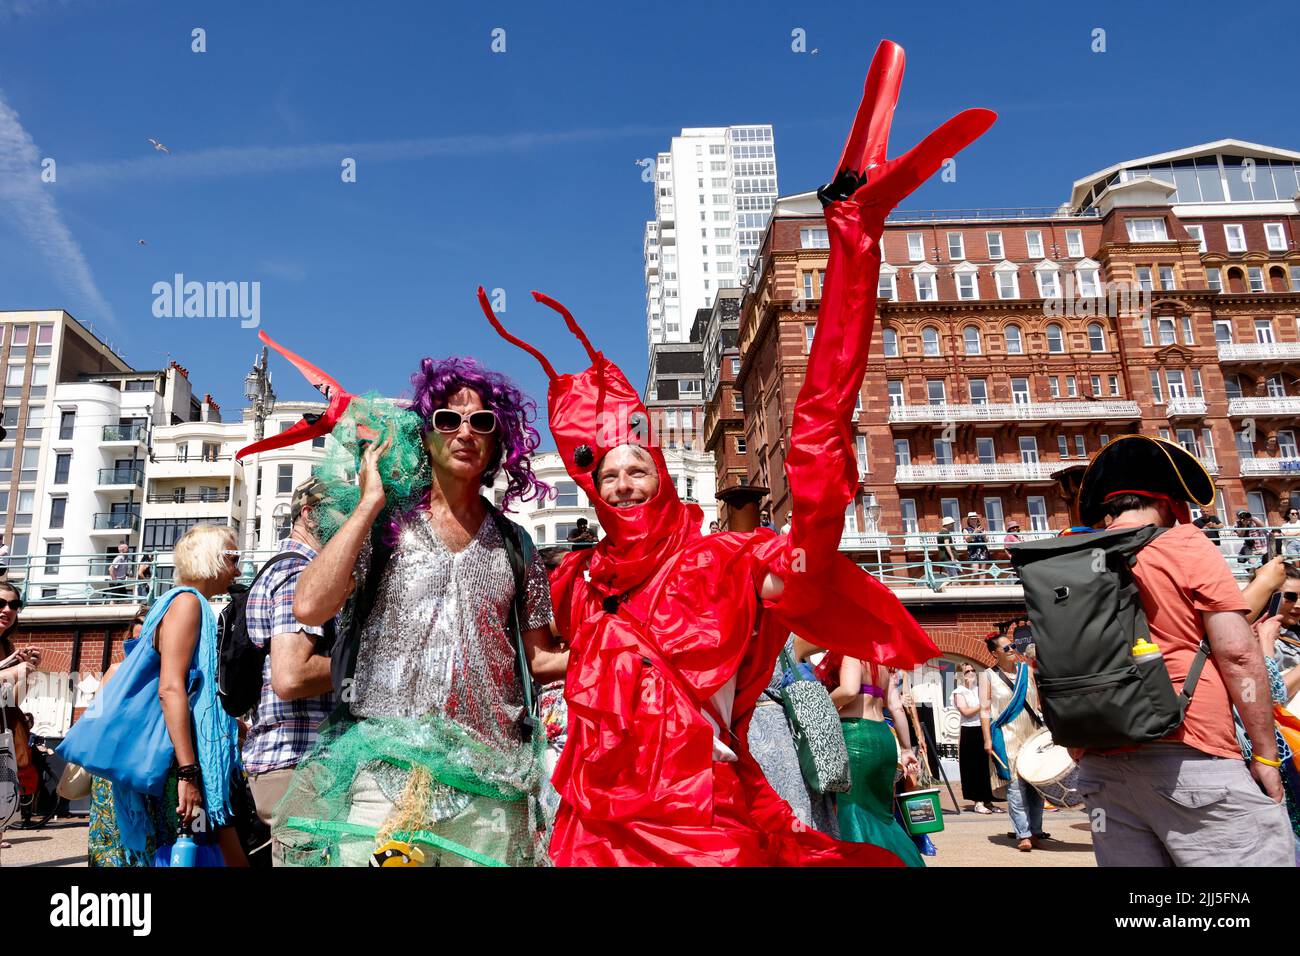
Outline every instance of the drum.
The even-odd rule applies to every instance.
[[[1084,803],[1077,788],[1078,768],[1065,748],[1055,744],[1049,731],[1044,729],[1029,739],[1021,748],[1016,760],[1016,772],[1019,777],[1037,789],[1050,804],[1065,809],[1079,807]]]

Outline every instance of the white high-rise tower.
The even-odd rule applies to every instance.
[[[655,218],[645,223],[644,250],[647,293],[647,345],[687,342],[697,309],[710,307],[718,289],[741,286],[757,250],[777,195],[777,179],[772,126],[758,125],[683,129],[681,135],[673,137],[668,151],[657,154],[655,169]]]

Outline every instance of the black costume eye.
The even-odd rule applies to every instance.
[[[575,464],[581,468],[587,468],[593,463],[594,457],[592,450],[588,445],[583,444],[576,447],[573,455]]]

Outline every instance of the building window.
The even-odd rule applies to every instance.
[[[1157,370],[1150,370],[1149,375],[1150,386],[1153,394],[1155,404],[1163,404],[1164,401],[1159,374]]]
[[[731,366],[731,373],[733,377],[740,375],[741,362],[740,359],[736,357],[732,357],[730,360]]]
[[[63,547],[62,542],[52,541],[46,541],[46,551],[45,574],[57,574],[59,569],[61,556]]]
[[[1031,403],[1031,398],[1029,386],[1027,378],[1019,377],[1011,379],[1011,386],[1013,403],[1020,405]]]
[[[578,501],[577,484],[571,481],[560,481],[555,484],[556,494],[556,507],[578,507]]]
[[[1138,286],[1141,291],[1152,292],[1154,288],[1152,268],[1148,267],[1136,267],[1136,274]]]
[[[1013,299],[1018,298],[1018,276],[1015,270],[1005,269],[995,273],[997,283],[998,295],[1000,299]]]
[[[1219,292],[1223,292],[1222,273],[1221,268],[1207,268],[1206,272],[1207,288],[1212,291]]]
[[[980,464],[996,464],[996,456],[994,439],[989,437],[977,437],[976,442],[977,459]],[[955,514],[954,517],[960,517]]]
[[[866,436],[860,434],[855,437],[858,470],[861,475],[870,472],[867,448],[867,440]]]
[[[898,338],[897,330],[885,326],[882,333],[883,341],[883,352],[885,357],[898,357],[899,353]]]
[[[1036,280],[1038,285],[1040,296],[1044,298],[1057,298],[1061,295],[1058,275],[1056,269],[1041,269],[1035,271]]]
[[[909,260],[913,262],[925,261],[925,256],[923,235],[919,233],[909,233],[907,237]]]
[[[1023,354],[1023,342],[1021,330],[1019,326],[1013,324],[1006,327],[1005,333],[1006,339],[1006,349],[1008,354]]]
[[[283,494],[291,494],[293,490],[293,468],[292,464],[281,464],[277,466],[277,485],[276,492],[278,495]]]
[[[1249,289],[1252,293],[1265,291],[1265,285],[1262,267],[1248,267],[1249,285]]]
[[[896,281],[896,274],[893,272],[886,272],[882,271],[879,277],[878,283],[877,298],[883,301],[892,301],[897,298]]]
[[[928,403],[933,406],[938,405],[943,405],[946,401],[946,391],[944,379],[932,379],[927,381],[927,395]]]
[[[14,522],[14,527],[30,527],[32,523],[32,515],[34,510],[35,492],[28,490],[19,490],[17,495]]]
[[[1183,315],[1180,319],[1183,335],[1183,343],[1187,345],[1194,345],[1193,329],[1190,315]]]
[[[966,326],[963,331],[964,346],[966,355],[978,355],[982,354],[982,345],[980,333],[978,328],[974,326]]]
[[[910,441],[907,439],[894,439],[894,458],[896,467],[905,467],[910,466],[911,462],[910,451]]]
[[[916,503],[914,499],[900,499],[900,511],[904,534],[914,535],[918,533],[919,527]]]
[[[1063,331],[1061,326],[1055,323],[1050,323],[1047,327],[1047,340],[1049,353],[1059,354],[1064,352]]]
[[[1185,382],[1182,370],[1178,369],[1169,369],[1166,373],[1166,378],[1168,386],[1168,393],[1170,400],[1181,399],[1186,398],[1186,389]]]
[[[1001,533],[1005,531],[1003,507],[1001,499],[996,497],[985,497],[984,502],[984,508],[987,530],[992,533]]]
[[[1175,344],[1176,340],[1175,319],[1171,316],[1157,317],[1159,337],[1159,344],[1162,346]]]
[[[1232,344],[1233,340],[1232,331],[1232,324],[1230,320],[1220,320],[1214,320],[1214,328],[1216,345]]]
[[[1066,375],[1067,398],[1078,398],[1077,380],[1076,375]]]
[[[940,356],[939,336],[937,329],[931,326],[928,326],[922,329],[923,347],[923,354],[926,356]]]
[[[1243,227],[1238,224],[1224,224],[1225,239],[1228,251],[1234,253],[1245,252],[1246,250]]]
[[[905,405],[904,384],[902,380],[889,380],[887,383],[887,388],[890,407],[902,407]]]
[[[1097,398],[1101,397],[1103,393],[1102,391],[1101,376],[1099,375],[1094,375],[1090,376],[1091,394],[1092,398]]]
[[[743,395],[736,393],[733,396],[733,411],[740,412],[744,412],[744,404]]]
[[[973,300],[978,298],[977,275],[973,272],[959,272],[956,276],[958,296],[960,300]]]
[[[1190,237],[1196,240],[1198,244],[1198,252],[1203,253],[1207,252],[1204,234],[1204,228],[1200,225],[1187,225],[1186,229]]]
[[[1126,223],[1128,234],[1131,242],[1167,241],[1167,237],[1164,218],[1129,218]]]
[[[1029,531],[1048,531],[1048,515],[1045,497],[1040,496],[1031,496],[1026,499],[1029,518]]]
[[[976,405],[986,405],[988,402],[987,385],[987,380],[982,378],[974,378],[968,380],[968,389],[971,404]]]
[[[1049,396],[1054,399],[1059,399],[1061,395],[1060,385],[1058,376],[1049,376]]]
[[[1039,455],[1036,436],[1023,436],[1019,438],[1019,446],[1021,463],[1028,464],[1037,464],[1039,461]]]
[[[1081,268],[1076,271],[1080,296],[1088,298],[1100,296],[1099,274],[1095,268],[1085,269]]]
[[[1174,290],[1176,287],[1174,270],[1172,266],[1160,266],[1158,269],[1160,280],[1161,289],[1164,291]]]
[[[1082,258],[1084,255],[1084,250],[1081,230],[1075,229],[1068,229],[1065,231],[1067,246],[1067,256],[1071,258]]]
[[[808,323],[804,324],[806,353],[810,354],[813,344],[815,333],[815,323]]]
[[[942,439],[933,440],[934,458],[935,464],[940,465],[950,465],[953,463],[952,442]]]
[[[1256,319],[1254,323],[1255,329],[1255,339],[1257,343],[1264,344],[1271,344],[1275,341],[1273,328],[1271,319]]]
[[[1102,325],[1098,323],[1091,323],[1088,327],[1089,350],[1095,353],[1101,353],[1106,351],[1106,342],[1105,331]]]
[[[743,455],[747,453],[747,447],[745,438],[741,436],[735,436],[735,449],[737,454]]]
[[[1027,247],[1027,255],[1033,259],[1041,259],[1044,255],[1044,248],[1041,230],[1027,230],[1025,234]]]
[[[829,249],[828,229],[814,227],[800,229],[801,247],[807,249]]]
[[[930,274],[921,274],[914,272],[913,276],[916,288],[916,293],[918,301],[937,301],[937,294],[934,275]]]
[[[989,257],[993,261],[998,261],[1004,258],[1004,250],[1002,236],[1002,232],[987,232],[986,235]]]
[[[75,409],[73,410],[60,410],[59,440],[71,440],[73,436],[73,430],[75,426]]]
[[[1067,437],[1061,434],[1058,438],[1058,457],[1064,459],[1069,458],[1069,446]]]
[[[1282,223],[1266,223],[1264,227],[1268,251],[1286,251],[1286,242]]]
[[[965,260],[963,233],[958,232],[948,232],[947,239],[948,256],[951,261],[958,262]]]

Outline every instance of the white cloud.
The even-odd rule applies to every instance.
[[[80,247],[65,224],[52,197],[55,186],[41,181],[41,154],[0,91],[0,185],[0,205],[9,211],[9,217],[18,229],[45,258],[69,294],[75,296],[95,317],[116,325],[117,321],[110,306],[100,292]]]
[[[540,133],[521,133],[432,137],[401,140],[283,146],[219,147],[187,151],[182,144],[163,139],[173,151],[165,156],[153,153],[130,159],[60,165],[60,182],[69,188],[139,181],[158,182],[218,178],[319,167],[338,171],[345,156],[356,160],[364,177],[364,164],[408,161],[437,156],[458,156],[493,153],[520,152],[552,146],[609,139],[663,134],[663,129],[648,127],[624,127]]]

